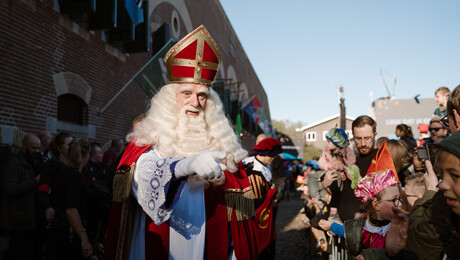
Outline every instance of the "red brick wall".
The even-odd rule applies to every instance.
[[[54,1],[42,1],[35,1],[35,10],[28,5],[19,1],[13,1],[10,7],[7,1],[0,1],[0,71],[0,125],[16,126],[27,132],[35,132],[46,129],[46,117],[57,117],[57,98],[52,75],[62,72],[72,72],[77,74],[81,77],[91,86],[93,93],[88,108],[89,113],[88,124],[96,126],[96,140],[103,142],[114,137],[124,137],[131,127],[131,120],[134,115],[145,111],[148,101],[146,96],[134,82],[96,119],[96,114],[117,92],[145,62],[148,58],[148,53],[131,55],[123,61],[106,51],[106,44],[101,38],[101,32],[90,33],[88,40],[59,24],[60,14],[53,9]]]
[[[147,109],[149,101],[146,95],[134,82],[97,118],[97,113],[150,58],[151,53],[132,54],[125,57],[122,52],[120,59],[105,49],[112,48],[101,39],[101,31],[91,33],[79,27],[80,34],[73,32],[72,22],[63,18],[54,8],[54,0],[18,0],[16,1],[0,1],[0,125],[15,126],[27,132],[35,132],[46,129],[47,117],[57,118],[57,98],[53,78],[54,74],[64,72],[75,73],[86,81],[93,91],[88,108],[88,124],[96,126],[96,140],[103,143],[114,137],[124,137],[131,128],[131,119],[137,114]],[[249,90],[249,97],[256,95],[269,113],[267,98],[262,86],[218,0],[208,0],[192,1],[186,0],[185,4],[194,28],[204,23],[220,46],[225,73],[230,65],[235,69],[239,81],[245,83]],[[150,22],[159,25],[165,22],[171,23],[171,15],[176,6],[166,1],[159,4],[151,14]],[[244,146],[250,149],[253,145],[256,137],[248,136],[243,139]],[[179,17],[181,37],[188,33],[182,17]],[[229,54],[230,41],[235,51],[235,58]]]

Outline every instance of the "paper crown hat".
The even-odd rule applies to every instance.
[[[375,196],[386,188],[393,185],[397,184],[396,175],[391,169],[386,169],[378,172],[368,173],[357,185],[354,192],[356,197],[361,203],[365,203],[367,201],[371,198]]]
[[[354,192],[359,202],[363,203],[376,195],[381,191],[388,187],[399,183],[398,175],[397,174],[392,157],[389,150],[386,142],[384,141],[378,151],[376,155],[373,159],[365,177],[358,183]]]
[[[165,63],[167,68],[169,83],[185,83],[198,84],[210,86],[213,82],[217,74],[221,58],[221,56],[217,44],[204,26],[201,25],[186,36],[173,46],[168,52],[165,57]]]
[[[390,152],[387,144],[386,141],[384,141],[372,161],[368,169],[367,174],[384,170],[389,169],[391,169],[395,174],[395,178],[398,183],[399,183],[399,179],[397,173],[394,163],[393,159]]]

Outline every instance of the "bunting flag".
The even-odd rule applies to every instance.
[[[376,172],[384,170],[391,169],[395,175],[395,178],[398,183],[400,182],[398,176],[398,174],[395,167],[394,162],[387,145],[386,141],[384,141],[378,151],[376,155],[372,161],[370,166],[367,172],[367,174]]]
[[[274,241],[276,236],[274,219],[273,214],[273,202],[272,198],[276,192],[276,188],[270,188],[266,194],[266,198],[264,202],[260,207],[256,209],[255,227],[256,239],[257,247],[259,254],[270,245],[270,243]]]
[[[260,117],[261,117],[264,110],[260,102],[256,96],[254,96],[243,108],[244,111],[249,114],[249,115],[253,120],[256,124],[259,124]]]
[[[174,45],[174,41],[170,40],[152,57],[136,75],[134,79],[136,82],[144,91],[150,98],[163,86],[169,83],[167,75],[166,67],[164,62],[164,58],[169,49]]]
[[[238,137],[238,138],[240,137],[242,132],[242,127],[241,116],[239,113],[236,118],[235,126],[235,130],[236,134]]]
[[[269,137],[274,137],[274,134],[271,122],[268,119],[268,117],[265,111],[264,109],[259,119],[259,124],[258,124],[265,134],[266,135]]]
[[[125,0],[125,7],[134,25],[135,26],[136,26],[144,21],[143,19],[142,0]]]

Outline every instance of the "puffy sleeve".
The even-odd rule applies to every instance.
[[[328,151],[328,149],[324,149],[320,158],[317,163],[319,168],[326,171],[327,169],[328,163],[326,158],[326,154]]]
[[[174,176],[173,172],[175,164],[183,158],[176,158],[172,157],[162,158],[152,149],[151,149],[141,155],[137,161],[135,166],[134,175],[131,188],[134,196],[139,204],[147,215],[158,225],[166,221],[170,218],[172,210],[171,206],[177,199],[185,183],[185,178],[182,180],[177,180]]]
[[[342,151],[344,158],[343,158],[344,160],[346,165],[349,166],[356,163],[356,158],[353,152],[350,147],[346,147],[344,148],[343,149],[343,153]]]

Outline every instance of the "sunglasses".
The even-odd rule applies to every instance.
[[[442,129],[445,129],[443,128],[435,127],[433,128],[429,128],[429,131],[433,131],[437,132]]]
[[[448,115],[446,115],[442,117],[439,121],[446,129],[449,129],[449,122]]]

